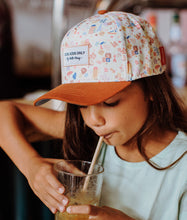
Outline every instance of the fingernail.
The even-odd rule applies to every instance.
[[[71,206],[67,207],[66,211],[69,213],[71,213],[71,207],[69,207]]]
[[[64,191],[64,189],[63,188],[59,188],[58,190],[60,194],[61,192],[61,195]]]
[[[55,208],[51,208],[51,211],[54,215],[56,213],[56,209]]]
[[[66,206],[68,202],[68,200],[67,199],[63,199],[62,202],[64,206]]]
[[[62,212],[64,211],[65,207],[63,206],[59,206],[59,211]]]

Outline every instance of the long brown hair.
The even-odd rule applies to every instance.
[[[174,163],[170,164],[166,167],[160,167],[152,162],[148,157],[145,152],[145,150],[142,144],[143,138],[150,133],[156,124],[159,128],[163,130],[177,131],[181,130],[182,131],[187,132],[187,119],[185,115],[185,110],[184,105],[181,99],[174,88],[169,77],[166,72],[162,74],[157,76],[148,77],[138,80],[143,90],[146,97],[151,97],[152,101],[150,103],[149,110],[149,114],[147,120],[144,124],[140,130],[137,135],[137,143],[139,151],[144,158],[150,165],[156,169],[161,170],[167,169],[167,168],[171,167],[179,161],[187,152],[181,155]]]
[[[68,104],[67,107],[66,117],[65,128],[65,133],[63,141],[63,154],[65,159],[82,159],[86,160],[91,161],[93,154],[98,138],[95,134],[90,128],[85,125],[81,115],[79,106],[72,104]]]
[[[165,169],[172,166],[173,164],[163,168],[153,164],[146,154],[142,142],[145,135],[149,134],[156,125],[164,130],[176,131],[180,130],[186,132],[187,132],[187,121],[185,117],[185,113],[182,102],[172,85],[170,79],[166,73],[155,76],[148,77],[136,80],[141,85],[145,95],[145,97],[152,97],[152,101],[150,101],[149,112],[148,118],[142,127],[139,131],[137,135],[137,142],[138,148],[141,154],[149,164],[155,168],[160,170]],[[63,149],[65,158],[78,159],[86,159],[91,160],[96,144],[98,139],[92,130],[85,125],[80,112],[79,106],[71,104],[67,104],[67,111],[65,129],[65,136],[63,142]]]

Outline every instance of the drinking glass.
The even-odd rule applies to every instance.
[[[98,164],[95,164],[93,170],[92,174],[88,174],[88,171],[90,167],[91,163],[92,162],[77,160],[66,160],[65,163],[62,161],[55,164],[54,167],[55,172],[59,180],[63,185],[65,188],[65,192],[64,194],[68,197],[69,201],[69,205],[80,205],[87,204],[94,205],[98,206],[99,204],[102,186],[103,178],[103,174],[104,170],[102,166]],[[88,215],[83,214],[79,214],[73,215],[66,212],[61,213],[58,211],[55,215],[55,220],[88,220]]]

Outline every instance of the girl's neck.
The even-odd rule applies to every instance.
[[[173,140],[177,134],[177,132],[169,131],[170,130],[165,131],[157,130],[158,131],[154,132],[146,137],[146,139],[144,142],[144,146],[145,152],[149,159],[153,157],[159,153],[169,145]],[[116,146],[116,152],[121,159],[131,162],[138,162],[145,161],[144,157],[140,154],[140,153],[137,146],[136,140],[132,140],[126,144],[120,146]]]

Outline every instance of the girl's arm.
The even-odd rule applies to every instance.
[[[47,159],[41,158],[37,152],[30,143],[31,138],[31,134],[35,134],[35,140],[41,136],[45,137],[62,138],[63,136],[64,128],[65,112],[59,112],[47,109],[40,107],[35,107],[30,105],[20,104],[13,102],[5,101],[1,101],[0,104],[0,145],[7,154],[27,179],[31,187],[37,196],[54,212],[58,209],[62,210],[64,206],[63,205],[62,201],[66,199],[62,194],[63,194],[64,189],[62,185],[56,178],[53,173],[52,169],[53,165],[57,160],[53,159]]]
[[[1,122],[0,131],[0,145],[2,148],[24,174],[26,173],[25,163],[26,165],[29,159],[38,155],[34,149],[30,146],[30,141],[34,141],[39,140],[41,136],[43,139],[48,138],[62,138],[64,130],[64,122],[65,112],[59,112],[40,107],[36,107],[29,105],[6,101],[0,101],[0,124]],[[33,139],[32,134],[34,137]]]

